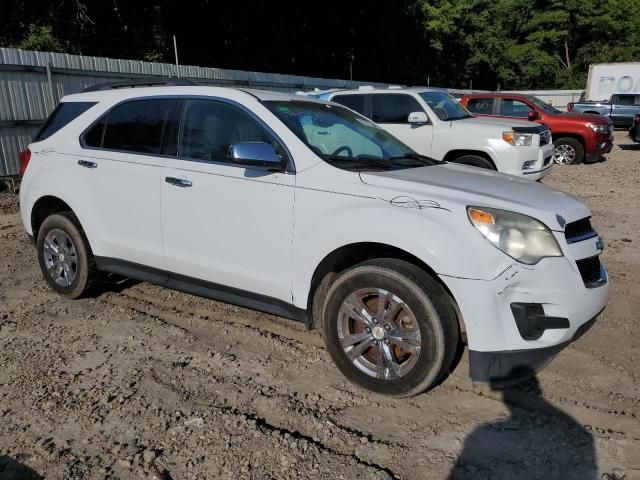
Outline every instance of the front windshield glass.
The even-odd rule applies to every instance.
[[[557,114],[562,113],[557,109],[548,104],[534,96],[530,96],[529,98],[531,102],[541,109],[545,112],[551,114]]]
[[[419,93],[437,117],[443,121],[452,121],[472,117],[470,113],[448,93],[441,91],[429,91]]]
[[[322,159],[340,168],[357,169],[388,169],[406,168],[436,163],[436,161],[423,157],[368,119],[342,106],[299,100],[290,101],[265,101],[265,105],[299,138]]]

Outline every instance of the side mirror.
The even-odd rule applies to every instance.
[[[408,115],[408,123],[415,124],[425,124],[429,123],[428,115],[424,112],[413,112]]]
[[[233,163],[249,167],[260,168],[272,171],[282,171],[284,167],[282,158],[276,152],[274,148],[271,144],[264,142],[243,142],[230,145],[228,152],[228,157]]]
[[[528,120],[530,121],[534,121],[540,118],[540,117],[539,113],[535,110],[532,110],[528,112]]]

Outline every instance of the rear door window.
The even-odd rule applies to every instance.
[[[500,115],[503,116],[521,118],[528,118],[528,113],[534,109],[524,102],[518,100],[512,99],[501,99],[500,110]]]
[[[365,107],[366,95],[336,95],[330,100],[337,103],[338,103],[359,113],[365,116]]]
[[[48,118],[36,136],[34,141],[41,141],[51,136],[97,103],[98,102],[63,102],[58,105]]]
[[[493,115],[494,99],[492,98],[472,98],[467,101],[466,109],[473,113],[480,115]]]
[[[408,123],[408,117],[410,113],[417,112],[424,112],[418,101],[410,95],[406,94],[376,94],[371,95],[372,103],[372,120],[377,123]]]
[[[635,101],[635,95],[615,95],[613,99],[613,104],[622,105],[634,105]]]
[[[112,109],[108,115],[102,139],[101,147],[105,149],[156,155],[164,154],[163,147],[163,135],[167,125],[167,133],[173,131],[174,138],[177,134],[176,104],[180,101],[172,99],[146,99],[130,101],[119,105]],[[85,144],[92,146],[89,141],[95,146],[98,140],[100,128],[98,123],[85,135]],[[166,154],[175,155],[175,137],[173,141],[164,142],[167,146]]]

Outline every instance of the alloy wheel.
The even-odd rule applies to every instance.
[[[64,287],[69,287],[75,279],[77,272],[78,260],[75,246],[70,236],[60,229],[53,229],[47,233],[44,239],[44,250],[43,254],[46,271],[57,285]]]
[[[419,325],[414,314],[405,302],[392,292],[377,288],[362,288],[350,294],[341,305],[337,322],[339,340],[344,352],[353,365],[371,377],[388,380],[398,379],[409,373],[417,362],[421,348],[421,335]]]
[[[570,145],[566,144],[561,144],[554,147],[553,161],[557,164],[570,164],[574,162],[576,158],[576,152],[575,148]]]

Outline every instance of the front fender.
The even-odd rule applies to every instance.
[[[371,197],[346,197],[342,194],[315,190],[299,189],[296,194],[294,243],[292,254],[293,278],[292,285],[293,301],[296,306],[306,308],[313,274],[322,260],[339,248],[356,243],[374,243],[392,246],[419,258],[438,274],[464,278],[483,279],[493,279],[512,263],[511,259],[496,249],[470,224],[462,207],[455,211],[432,204],[425,203],[421,206],[400,200],[394,202]]]

